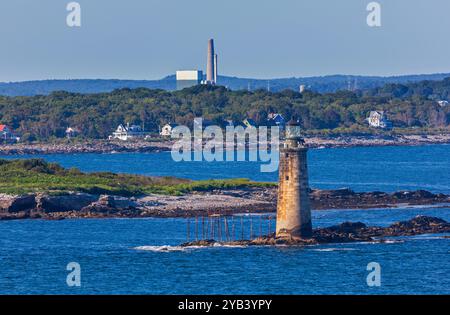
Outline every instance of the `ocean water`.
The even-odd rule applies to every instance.
[[[349,187],[357,191],[385,191],[410,190],[423,189],[435,192],[450,193],[450,145],[430,145],[426,146],[401,146],[313,149],[308,151],[310,185],[315,188],[330,189],[345,187]],[[53,162],[57,162],[66,167],[76,167],[84,171],[107,171],[148,175],[165,176],[174,176],[195,179],[240,178],[248,178],[258,181],[278,181],[278,172],[264,173],[260,171],[260,165],[268,163],[246,161],[242,162],[195,162],[174,162],[169,151],[162,153],[129,153],[107,154],[66,154],[6,156],[0,158],[20,158],[41,157]]]
[[[0,293],[5,294],[420,294],[450,294],[450,240],[438,235],[428,235],[400,238],[385,244],[338,244],[292,248],[282,247],[222,247],[181,249],[178,245],[186,240],[186,219],[100,219],[84,220],[80,219],[57,221],[32,220],[0,222]],[[386,225],[398,220],[408,219],[418,214],[441,216],[450,221],[450,208],[442,209],[410,209],[343,211],[313,211],[314,226],[324,226],[349,220],[381,225]],[[81,287],[69,287],[66,283],[67,272],[66,267],[69,262],[78,262],[81,268]],[[366,269],[369,262],[378,262],[381,267],[381,287],[368,287],[366,279],[369,273]],[[247,227],[249,218],[245,217]]]
[[[56,221],[34,220],[0,221],[0,294],[7,294],[282,294],[450,294],[450,239],[438,234],[395,238],[386,243],[368,243],[338,244],[302,247],[242,247],[182,248],[178,245],[187,240],[187,219],[169,219],[147,218],[143,219],[79,219]],[[310,150],[309,157],[312,186],[324,188],[350,187],[358,191],[412,189],[426,189],[436,192],[450,192],[450,146],[384,147]],[[128,154],[48,155],[45,159],[87,171],[107,170],[111,171],[153,175],[169,175],[199,179],[212,178],[245,177],[257,180],[277,180],[275,173],[260,173],[258,163],[243,162],[225,163],[190,162],[180,163],[172,162],[168,153],[152,154]],[[420,214],[440,217],[450,221],[450,207],[433,208],[420,206],[394,209],[313,211],[313,227],[323,227],[347,221],[360,221],[367,224],[385,226],[400,220],[406,220]],[[69,273],[66,268],[71,261],[81,266],[81,287],[69,287],[65,281]],[[368,287],[366,280],[368,275],[367,264],[377,262],[381,267],[381,287]],[[257,230],[259,216],[251,216]],[[245,226],[249,226],[250,216],[244,216]],[[263,224],[263,233],[268,229],[267,220]]]

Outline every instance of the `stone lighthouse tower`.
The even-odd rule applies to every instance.
[[[307,163],[307,149],[300,134],[300,125],[296,122],[292,120],[286,125],[286,139],[280,148],[278,201],[277,207],[276,236],[284,238],[307,238],[312,236],[311,210],[310,209],[308,176]]]

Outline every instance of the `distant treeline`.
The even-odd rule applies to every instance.
[[[303,85],[312,91],[323,93],[328,93],[335,92],[339,90],[355,90],[359,89],[363,90],[370,89],[392,83],[399,84],[403,84],[428,80],[442,80],[450,75],[443,73],[432,74],[393,76],[388,77],[372,76],[334,75],[310,77],[303,77],[281,78],[266,80],[262,79],[244,78],[225,76],[219,76],[218,83],[232,90],[248,90],[253,91],[259,89],[265,89],[269,88],[271,92],[278,92],[288,89],[295,91],[299,91],[299,86]],[[99,79],[55,80],[47,80],[16,82],[0,82],[0,95],[11,96],[23,96],[46,95],[56,91],[66,91],[76,93],[98,93],[111,92],[116,89],[129,88],[133,89],[140,88],[171,90],[176,90],[176,77],[172,75],[159,80],[133,80]]]
[[[239,122],[246,118],[251,118],[260,124],[265,124],[269,113],[280,113],[288,120],[292,117],[298,118],[303,128],[308,131],[357,133],[369,131],[365,120],[371,110],[384,110],[396,128],[448,128],[450,124],[450,106],[440,106],[437,101],[448,100],[450,91],[450,78],[440,81],[425,81],[408,84],[389,84],[379,88],[354,91],[339,91],[335,93],[321,94],[307,90],[303,94],[290,90],[274,93],[262,89],[253,92],[243,91],[230,91],[224,87],[198,86],[180,91],[149,90],[145,88],[116,90],[110,93],[90,94],[78,94],[66,92],[54,92],[46,96],[18,97],[0,97],[0,124],[8,125],[21,135],[23,140],[46,140],[53,137],[64,137],[66,128],[70,126],[79,129],[83,138],[105,138],[112,133],[119,124],[128,122],[145,126],[146,130],[157,132],[162,125],[169,122],[191,126],[195,117],[202,117],[220,125],[229,119]]]

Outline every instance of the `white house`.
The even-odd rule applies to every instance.
[[[392,123],[388,120],[384,112],[385,111],[371,111],[369,116],[367,119],[369,126],[377,128],[381,128],[383,129],[392,127]]]
[[[117,139],[125,141],[132,139],[140,138],[144,138],[146,136],[146,132],[140,127],[142,126],[135,125],[131,125],[131,126],[127,123],[126,127],[122,124],[119,125],[116,130],[110,138],[115,139]]]
[[[75,128],[69,127],[68,127],[65,132],[66,133],[66,137],[69,139],[73,137],[74,137],[78,136],[79,132],[79,130]]]
[[[3,124],[0,124],[0,141],[11,142],[15,142],[20,140],[20,138],[15,135],[9,127]]]
[[[449,105],[449,102],[445,100],[441,100],[439,101],[438,102],[439,106],[444,107]]]
[[[160,135],[164,137],[170,137],[172,134],[173,128],[174,128],[178,125],[174,124],[170,124],[170,123],[165,125],[161,128]]]

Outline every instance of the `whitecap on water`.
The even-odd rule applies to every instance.
[[[443,239],[447,239],[448,236],[444,235],[439,235],[426,234],[422,235],[410,236],[409,238],[413,240],[430,240]]]
[[[186,247],[178,246],[163,245],[161,246],[140,246],[133,248],[136,250],[144,251],[161,252],[165,252],[182,251],[186,250]]]
[[[404,243],[404,240],[397,239],[395,240],[383,240],[378,243],[382,244],[391,244]]]
[[[232,245],[228,244],[214,243],[213,247],[217,247],[230,248],[245,248],[248,246],[242,245]]]
[[[155,246],[140,246],[133,248],[136,250],[144,251],[161,252],[173,252],[190,250],[201,249],[206,249],[214,247],[217,248],[217,247],[222,248],[243,248],[247,246],[239,245],[231,245],[218,243],[214,243],[213,246],[173,246],[169,245]]]
[[[403,243],[406,241],[403,239],[378,239],[376,238],[372,241],[367,241],[357,242],[353,242],[352,245],[377,245],[390,244],[394,244]]]
[[[342,251],[354,251],[358,249],[350,248],[318,248],[314,249],[309,249],[313,251],[325,252]]]

